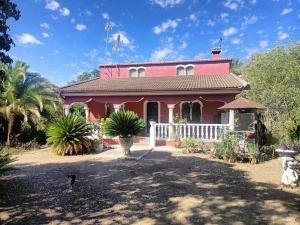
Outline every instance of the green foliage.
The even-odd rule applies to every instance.
[[[300,141],[300,90],[299,86],[300,80],[300,43],[293,43],[285,46],[279,46],[264,53],[256,54],[252,56],[250,61],[243,71],[243,76],[251,83],[251,90],[248,91],[242,94],[248,98],[263,104],[267,107],[265,121],[267,127],[280,142],[295,142]]]
[[[0,68],[4,73],[4,78],[0,88],[3,90],[0,95],[0,117],[2,117],[2,125],[6,125],[7,135],[6,145],[10,145],[10,136],[14,125],[19,121],[23,121],[30,124],[32,129],[42,125],[41,116],[49,114],[59,111],[57,109],[60,104],[60,100],[58,96],[54,91],[53,88],[48,81],[41,77],[39,74],[27,72],[29,66],[21,62],[17,62],[13,65],[0,63]]]
[[[15,170],[15,168],[8,165],[14,161],[16,160],[14,159],[13,159],[9,153],[6,153],[1,150],[3,149],[0,149],[0,176],[4,174],[6,172],[10,171]]]
[[[239,156],[239,149],[238,142],[239,140],[237,135],[232,135],[226,134],[228,135],[224,135],[225,137],[221,140],[223,141],[219,142],[216,144],[215,155],[218,158],[222,158],[226,160],[232,161],[232,162],[236,161],[238,156]]]
[[[62,155],[68,155],[81,154],[88,153],[93,150],[93,144],[91,140],[86,136],[90,136],[92,132],[92,126],[85,121],[85,120],[78,116],[73,114],[69,114],[69,115],[56,119],[50,126],[47,131],[47,141],[52,147],[57,154]]]
[[[17,5],[9,0],[1,0],[0,3],[0,10],[1,14],[0,19],[0,35],[1,39],[0,44],[0,61],[3,63],[12,63],[12,59],[4,52],[8,52],[14,43],[13,40],[8,33],[10,29],[9,24],[8,26],[7,21],[11,18],[18,20],[20,17],[20,12],[17,8]]]
[[[81,81],[89,80],[97,78],[100,76],[100,71],[97,69],[95,69],[89,72],[84,72],[76,77],[77,78],[70,83],[73,83]]]
[[[120,111],[112,113],[108,119],[106,119],[105,124],[104,122],[103,129],[105,134],[111,136],[119,136],[123,138],[131,137],[137,135],[143,131],[145,127],[144,121],[143,120],[139,118],[137,114],[131,111],[126,111],[120,110]]]
[[[207,150],[207,149],[202,141],[197,140],[192,138],[187,138],[183,140],[183,152],[186,153],[195,153],[206,152]]]
[[[242,74],[243,64],[238,58],[233,58],[235,59],[232,59],[230,71],[231,72],[237,75],[241,75]]]
[[[250,143],[248,145],[248,150],[250,155],[251,163],[255,163],[254,164],[258,162],[260,154],[260,152],[258,146],[258,145]]]
[[[84,107],[83,105],[79,103],[76,103],[72,105],[70,109],[70,113],[76,114],[78,116],[85,118],[85,112]]]

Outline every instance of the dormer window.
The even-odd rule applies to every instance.
[[[189,65],[191,66],[186,66],[186,75],[194,75],[194,66],[193,66]]]
[[[132,67],[130,68],[129,69],[129,77],[144,77],[145,75],[145,68],[143,67]]]
[[[185,74],[185,70],[184,66],[178,66],[177,69],[177,76],[184,76]]]
[[[143,68],[138,68],[138,76],[140,77],[144,77],[145,75],[145,69]]]
[[[194,75],[194,65],[179,65],[175,68],[177,68],[177,76],[183,76],[190,75]]]

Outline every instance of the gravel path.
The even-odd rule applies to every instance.
[[[288,190],[282,190],[279,185],[281,170],[280,161],[274,160],[257,165],[241,164],[231,164],[209,159],[206,155],[193,154],[188,155],[162,148],[153,151],[146,155],[144,159],[138,161],[130,160],[123,160],[117,157],[107,157],[108,153],[81,156],[61,157],[53,155],[48,149],[44,150],[34,151],[21,155],[15,164],[19,170],[3,178],[0,182],[8,195],[1,193],[0,212],[0,223],[5,224],[124,224],[144,225],[165,224],[263,224],[300,224],[300,189]],[[67,176],[75,173],[77,178],[72,191]]]

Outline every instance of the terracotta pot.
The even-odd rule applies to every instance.
[[[255,133],[254,131],[246,131],[245,133],[245,137],[249,138],[253,138]]]
[[[120,139],[120,144],[123,150],[124,155],[129,155],[130,153],[130,148],[132,147],[133,143],[133,137],[125,138],[121,138],[120,136],[119,141]]]

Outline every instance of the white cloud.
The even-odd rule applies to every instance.
[[[287,8],[283,9],[283,11],[281,13],[281,15],[285,15],[288,14],[294,10],[291,8]]]
[[[191,21],[196,22],[198,19],[196,15],[194,14],[190,14],[189,18],[190,18]]]
[[[237,45],[241,44],[241,39],[237,38],[235,38],[231,40],[231,43]]]
[[[70,14],[70,10],[67,8],[62,8],[59,10],[61,15],[64,16],[69,16]]]
[[[102,13],[102,18],[108,20],[109,20],[110,17],[108,13]]]
[[[215,24],[215,22],[211,20],[208,20],[207,25],[211,27],[213,27]]]
[[[249,48],[247,49],[246,50],[247,53],[246,58],[248,59],[254,54],[258,52],[260,50],[257,48]]]
[[[225,36],[225,37],[233,35],[237,33],[237,29],[233,27],[231,27],[229,28],[224,30],[223,32],[223,36]]]
[[[226,19],[229,15],[228,13],[221,13],[220,16],[222,20]]]
[[[290,37],[289,36],[287,33],[280,31],[278,33],[279,40],[284,40]]]
[[[257,3],[257,0],[251,0],[250,3],[254,5]]]
[[[263,34],[264,32],[264,30],[259,30],[258,29],[257,34]]]
[[[43,43],[38,40],[38,39],[31,35],[26,33],[22,33],[22,34],[17,36],[17,42],[21,44],[41,44]]]
[[[57,1],[53,0],[47,0],[47,2],[45,8],[51,10],[55,11],[56,10],[60,7],[60,5]]]
[[[90,59],[94,59],[97,55],[98,54],[96,49],[92,49],[90,52],[83,54],[86,56],[92,58]]]
[[[227,0],[224,2],[224,6],[230,9],[231,10],[236,10],[240,7],[243,6],[244,2],[243,0]]]
[[[174,53],[174,52],[173,48],[165,47],[164,48],[160,48],[153,51],[151,55],[151,60],[156,61],[164,60],[165,59],[171,57]]]
[[[49,36],[49,34],[45,32],[42,33],[43,37],[48,38]]]
[[[151,0],[152,3],[160,5],[162,8],[173,7],[177,5],[181,4],[185,1],[183,0]]]
[[[300,20],[300,14],[299,12],[298,17]]]
[[[199,53],[193,57],[195,58],[193,59],[203,59],[207,57],[207,54],[205,53],[200,52],[201,53]]]
[[[266,48],[268,46],[269,42],[266,40],[262,40],[264,41],[260,41],[259,44],[261,48]]]
[[[178,22],[176,21],[180,21],[178,19],[176,20],[168,20],[162,23],[161,25],[157,26],[154,27],[153,30],[155,34],[159,34],[168,30],[169,28],[175,30],[178,25]]]
[[[86,25],[82,24],[76,24],[75,29],[79,31],[82,31],[86,29],[87,28]]]
[[[244,23],[243,21],[242,26],[247,26],[247,25],[256,23],[258,19],[257,16],[253,15],[251,16],[244,16]]]
[[[76,20],[74,19],[76,18],[72,18],[70,21],[71,23],[75,23]]]
[[[187,41],[183,41],[181,45],[179,47],[180,49],[184,49],[189,45],[185,42]]]
[[[48,23],[44,22],[39,25],[43,28],[48,29],[50,28],[50,27]]]

